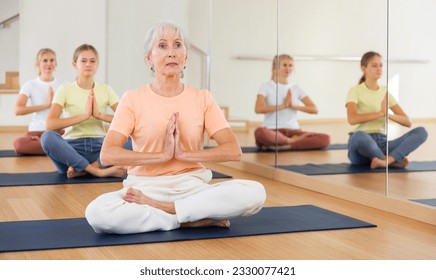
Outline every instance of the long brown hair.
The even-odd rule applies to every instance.
[[[275,79],[277,76],[277,71],[280,65],[280,62],[284,59],[289,59],[293,61],[293,57],[287,54],[280,54],[275,56],[272,62],[272,73],[271,80],[275,80]]]
[[[73,55],[73,61],[76,62],[81,52],[88,50],[91,50],[95,55],[97,59],[97,61],[99,60],[99,56],[97,51],[95,47],[91,45],[87,44],[83,44],[76,48],[76,49]]]
[[[379,53],[372,51],[368,51],[370,52],[367,52],[362,56],[360,64],[361,67],[367,67],[369,63],[373,57],[377,56],[381,58],[381,56]],[[358,83],[359,84],[364,83],[366,79],[365,74],[363,74]]]

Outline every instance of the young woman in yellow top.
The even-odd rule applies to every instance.
[[[115,112],[119,99],[113,89],[107,85],[94,82],[94,75],[98,66],[98,52],[93,46],[85,44],[77,48],[73,57],[73,66],[77,72],[77,79],[72,83],[62,85],[55,94],[46,123],[47,131],[43,133],[41,139],[43,149],[55,165],[58,172],[70,178],[84,175],[88,173],[98,177],[125,177],[125,168],[117,166],[111,166],[106,168],[99,163],[99,156],[105,133],[104,122],[111,123],[113,115],[105,113],[108,106]],[[62,136],[53,130],[66,129]]]
[[[393,167],[403,168],[407,166],[409,162],[407,156],[421,145],[427,138],[427,131],[422,127],[418,127],[413,129],[397,139],[387,142],[387,137],[385,131],[387,108],[393,113],[388,113],[388,119],[406,127],[411,127],[411,123],[409,118],[391,94],[386,98],[387,88],[379,85],[378,81],[382,75],[382,68],[383,64],[381,55],[375,52],[366,52],[361,59],[361,67],[363,74],[358,85],[350,89],[346,101],[347,116],[350,124],[356,126],[350,134],[348,145],[348,156],[352,164],[361,165],[370,165],[371,168],[381,168],[386,167],[386,164]],[[386,157],[386,150],[388,146],[387,159]]]

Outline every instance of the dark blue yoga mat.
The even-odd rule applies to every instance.
[[[258,214],[248,217],[241,217],[231,220],[231,228],[208,227],[204,228],[182,228],[171,231],[158,231],[145,233],[124,235],[108,234],[96,234],[84,218],[29,221],[0,222],[0,252],[71,248],[91,247],[136,244],[179,241],[248,236],[270,234],[312,231],[345,229],[375,227],[375,225],[368,223],[312,205],[302,205],[300,206],[292,206],[263,208]]]
[[[411,201],[412,201],[423,204],[434,207],[436,207],[436,198],[431,198],[433,199],[411,199]]]
[[[27,156],[25,157],[30,156],[47,156],[45,155],[24,155],[18,154],[13,150],[0,150],[0,157],[20,157]]]
[[[288,149],[278,150],[278,152],[292,152],[313,151],[334,150],[338,150],[347,149],[347,144],[332,144],[322,149],[318,149],[300,150],[296,150]],[[256,146],[241,146],[241,149],[242,153],[273,153],[277,151],[274,149],[260,149]],[[207,149],[212,147],[211,146],[206,146],[203,148]]]
[[[24,186],[47,185],[70,184],[97,183],[114,182],[122,182],[124,178],[108,177],[102,178],[91,176],[93,175],[87,175],[70,179],[63,175],[56,172],[36,172],[34,173],[0,173],[0,187],[5,186]],[[231,176],[221,173],[214,171],[212,171],[214,179],[225,178],[232,178]]]
[[[328,175],[341,174],[364,173],[383,173],[386,171],[385,168],[375,169],[371,169],[369,165],[353,165],[349,163],[339,163],[337,164],[316,164],[294,165],[278,165],[277,168],[284,169],[290,171],[307,175]],[[406,168],[400,168],[390,167],[388,172],[392,173],[411,172],[436,171],[436,161],[425,161],[421,162],[410,162]]]

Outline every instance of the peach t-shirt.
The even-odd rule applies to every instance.
[[[158,95],[151,90],[150,85],[125,92],[120,101],[109,129],[116,131],[132,139],[133,150],[137,152],[159,152],[163,150],[167,125],[172,114],[179,111],[179,122],[181,145],[184,151],[203,150],[204,135],[206,131],[211,138],[217,131],[229,127],[222,111],[209,91],[196,89],[185,85],[184,91],[177,96],[169,98]],[[172,175],[206,168],[201,163],[191,162],[182,162],[172,158],[169,162],[129,167],[128,175],[149,176]]]

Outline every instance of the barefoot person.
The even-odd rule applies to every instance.
[[[330,138],[327,134],[311,132],[306,132],[301,129],[297,119],[297,112],[302,112],[310,114],[317,114],[318,112],[316,105],[301,87],[289,81],[289,78],[292,73],[294,65],[294,60],[290,55],[284,54],[274,57],[272,65],[272,75],[271,80],[261,85],[256,99],[255,112],[258,114],[264,114],[264,119],[263,126],[256,129],[254,133],[256,144],[259,149],[278,149],[303,150],[320,149],[326,147],[330,142]]]
[[[98,177],[125,177],[125,167],[116,166],[104,167],[99,162],[99,156],[105,133],[104,122],[111,123],[113,116],[105,113],[108,106],[115,112],[119,99],[115,92],[107,85],[94,82],[94,77],[98,64],[98,52],[93,46],[85,44],[77,48],[73,57],[73,66],[77,73],[77,79],[72,83],[62,85],[55,94],[46,122],[47,131],[41,135],[42,147],[55,165],[58,172],[70,178],[84,175],[88,173]],[[66,129],[62,136],[53,130]]]
[[[151,83],[137,89],[126,92],[122,97],[102,147],[101,158],[103,164],[110,164],[128,166],[128,175],[121,190],[104,194],[92,201],[86,210],[86,217],[89,223],[96,232],[103,232],[123,234],[176,229],[180,227],[203,227],[207,226],[230,227],[230,218],[255,214],[261,209],[266,197],[264,187],[258,182],[246,180],[232,180],[211,184],[212,172],[204,167],[200,162],[238,161],[241,157],[240,147],[222,112],[209,91],[197,89],[185,84],[181,80],[186,63],[188,43],[184,34],[178,26],[165,22],[160,22],[148,31],[145,41],[145,59],[154,73],[154,79]],[[205,132],[218,143],[217,148],[203,149]],[[128,137],[132,139],[133,151],[123,149]]]
[[[407,166],[409,162],[407,158],[408,155],[426,141],[427,135],[425,128],[421,127],[414,128],[399,138],[387,142],[387,137],[385,133],[386,114],[388,108],[393,114],[388,112],[388,119],[401,125],[407,127],[411,127],[411,121],[390,92],[386,98],[387,90],[385,86],[379,86],[378,81],[382,75],[382,68],[383,64],[381,55],[375,52],[366,52],[361,59],[361,69],[363,73],[358,85],[350,89],[346,101],[346,105],[348,122],[355,127],[350,134],[348,145],[348,156],[352,164],[361,165],[370,165],[371,169],[379,168],[383,168],[387,165],[399,168],[403,168]],[[389,147],[388,155],[386,158],[386,150]]]

